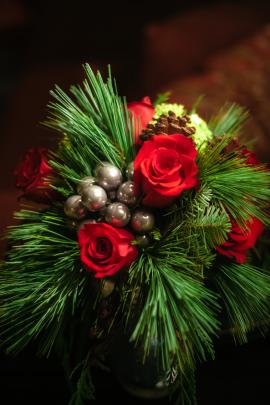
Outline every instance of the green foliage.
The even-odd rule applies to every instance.
[[[218,326],[215,313],[218,309],[215,296],[203,286],[203,284],[188,273],[188,266],[192,266],[191,262],[182,254],[167,256],[162,251],[160,256],[142,255],[137,262],[133,264],[129,272],[128,286],[125,292],[124,306],[127,316],[127,322],[132,322],[132,317],[135,308],[140,308],[140,312],[135,321],[135,326],[130,340],[143,346],[145,357],[153,350],[153,345],[158,341],[158,356],[162,370],[170,370],[173,364],[176,364],[181,373],[185,373],[186,367],[194,369],[196,359],[206,360],[206,353],[214,354],[211,336],[217,332]]]
[[[269,216],[266,211],[269,205],[270,193],[270,173],[264,165],[247,165],[245,159],[234,153],[224,153],[224,149],[232,140],[232,135],[225,135],[221,140],[217,139],[213,144],[209,146],[207,153],[199,155],[198,162],[200,180],[200,184],[211,189],[213,196],[213,200],[229,213],[238,223],[243,224],[253,215],[264,223],[269,223]]]
[[[40,344],[40,352],[45,355],[49,354],[59,336],[65,332],[66,323],[70,322],[78,308],[82,311],[89,303],[89,278],[81,266],[79,259],[79,252],[76,240],[69,228],[61,208],[56,207],[44,212],[24,210],[16,214],[17,218],[21,220],[21,224],[11,227],[8,236],[9,241],[13,246],[8,255],[6,261],[2,266],[0,274],[0,291],[1,303],[0,322],[1,338],[2,342],[9,352],[15,353],[21,350],[33,339],[42,337]]]
[[[169,212],[166,219],[169,225],[159,242],[154,245],[153,249],[156,256],[159,257],[162,252],[168,256],[177,256],[179,254],[188,259],[192,266],[188,266],[191,272],[203,276],[205,270],[211,267],[215,258],[215,251],[212,249],[217,245],[222,244],[226,239],[231,226],[229,218],[223,208],[214,201],[211,189],[206,186],[202,186],[196,193],[188,193],[180,202],[177,208]]]
[[[154,104],[153,102],[154,107],[159,106],[157,105],[162,104],[168,102],[169,99],[171,95],[171,92],[167,91],[168,92],[160,93],[158,94],[156,100],[155,98]]]
[[[270,276],[269,272],[263,271],[249,264],[238,265],[233,263],[219,266],[214,279],[218,292],[222,298],[223,305],[225,305],[227,315],[231,322],[232,331],[236,340],[242,343],[247,341],[248,333],[256,327],[263,331],[269,324],[270,319],[269,310],[270,286]]]
[[[54,155],[51,163],[63,178],[77,182],[82,176],[91,175],[96,164],[104,160],[109,161],[122,169],[134,159],[133,130],[133,123],[130,119],[125,100],[118,96],[115,83],[111,76],[110,69],[108,80],[104,82],[100,73],[94,74],[88,64],[84,66],[87,77],[82,87],[73,85],[70,89],[73,99],[57,86],[50,92],[56,101],[49,104],[50,117],[46,125],[59,131],[65,135],[58,150]]]
[[[69,403],[69,405],[83,405],[87,402],[95,399],[94,394],[95,390],[92,379],[91,373],[91,369],[90,356],[91,352],[89,352],[85,358],[76,368],[73,372],[73,374],[79,370],[80,370],[80,374],[77,381],[77,385],[76,389],[73,394]]]
[[[225,242],[231,226],[230,216],[242,225],[253,215],[266,224],[270,222],[267,213],[270,196],[270,175],[264,165],[248,165],[243,157],[227,148],[247,118],[247,111],[235,105],[224,107],[209,125],[216,137],[198,148],[199,189],[184,192],[174,206],[157,216],[158,227],[150,233],[152,244],[144,248],[125,276],[119,278],[116,293],[121,292],[122,306],[115,309],[115,324],[123,314],[127,327],[132,328],[131,341],[143,347],[144,358],[154,350],[158,357],[160,369],[168,371],[176,367],[179,373],[181,404],[190,405],[195,403],[195,382],[194,371],[197,360],[205,360],[209,354],[214,357],[212,337],[218,333],[219,325],[216,314],[220,311],[219,300],[225,306],[237,340],[246,341],[248,332],[259,323],[269,319],[268,302],[270,291],[270,275],[250,265],[223,264],[217,268],[215,247]],[[49,355],[53,348],[59,348],[69,375],[73,365],[79,363],[71,377],[76,376],[77,387],[71,399],[70,405],[81,405],[93,398],[93,386],[90,369],[93,364],[88,345],[89,325],[97,323],[95,305],[99,298],[88,273],[82,268],[75,230],[71,229],[60,204],[43,211],[23,210],[16,214],[19,224],[10,228],[7,238],[11,247],[6,262],[1,265],[0,280],[0,342],[11,354],[20,351],[32,340],[40,339],[40,354]],[[95,75],[89,66],[85,65],[86,78],[82,86],[72,86],[68,95],[57,86],[51,93],[54,99],[49,105],[50,116],[46,125],[59,131],[63,137],[56,152],[51,154],[51,162],[60,180],[52,186],[66,198],[73,193],[77,182],[84,176],[92,175],[95,167],[100,161],[109,161],[123,170],[135,157],[135,148],[133,144],[134,122],[130,119],[125,100],[120,98],[110,72],[106,83],[99,72]],[[206,271],[213,280],[219,296],[204,285]],[[98,333],[106,339],[115,326],[113,322]],[[156,99],[155,106],[167,100],[168,92]],[[179,112],[183,106],[173,105]],[[69,352],[74,358],[69,363]]]
[[[216,136],[222,136],[225,134],[232,134],[235,136],[237,135],[243,126],[243,125],[248,119],[249,115],[246,109],[236,104],[226,103],[214,117],[209,120],[208,126]]]

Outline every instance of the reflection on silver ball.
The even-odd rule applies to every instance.
[[[122,181],[122,175],[120,170],[115,166],[107,162],[105,162],[99,165],[98,165],[95,171],[96,181],[101,187],[108,191],[117,189],[118,188]]]
[[[135,204],[136,203],[136,199],[134,187],[134,182],[130,181],[126,181],[128,182],[124,182],[119,188],[117,192],[117,197],[118,201],[131,206]]]
[[[86,224],[96,224],[97,222],[96,220],[92,219],[88,219],[81,221],[78,225],[78,229],[77,227],[78,233],[82,227],[83,228]]]
[[[150,212],[142,209],[141,210],[137,210],[132,216],[131,221],[131,225],[134,230],[138,232],[147,232],[151,231],[154,227],[155,221],[154,215]]]
[[[108,198],[111,200],[109,201],[113,201],[116,200],[117,194],[118,193],[114,190],[115,191],[109,191],[108,194]]]
[[[148,246],[149,246],[151,240],[149,236],[145,234],[141,234],[143,235],[138,235],[136,238],[137,241],[139,246],[143,248],[147,247]]]
[[[133,180],[134,176],[134,162],[131,162],[128,166],[126,170],[126,175],[128,179],[129,180]]]
[[[82,178],[79,182],[77,186],[77,190],[78,194],[82,194],[83,190],[88,187],[95,184],[95,178],[91,176],[87,176],[87,177]]]
[[[108,223],[116,227],[124,227],[129,221],[131,216],[129,210],[127,206],[121,203],[117,202],[116,202],[109,205],[106,210],[105,219]]]
[[[114,290],[115,286],[115,282],[113,280],[105,279],[104,278],[101,288],[101,294],[103,298],[105,298],[112,294],[112,293]]]
[[[64,205],[64,209],[65,213],[69,218],[78,219],[83,219],[85,216],[87,211],[85,207],[84,207],[82,203],[81,196],[79,195],[74,195],[70,197],[65,201]]]
[[[82,195],[82,202],[87,209],[93,212],[97,211],[104,207],[107,201],[107,195],[103,188],[100,188],[102,187],[96,185],[92,185],[87,188],[84,188]]]

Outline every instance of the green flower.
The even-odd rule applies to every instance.
[[[168,115],[169,111],[171,111],[175,113],[179,117],[185,113],[185,110],[183,105],[174,103],[173,104],[165,103],[161,103],[155,107],[155,113],[154,118],[157,119],[163,114],[166,115]]]
[[[192,135],[192,139],[193,139],[197,147],[205,148],[207,141],[209,141],[214,138],[213,137],[212,131],[208,128],[207,124],[198,114],[194,113],[193,112],[190,116],[191,121],[190,125],[194,127],[195,127],[196,131],[194,135]]]

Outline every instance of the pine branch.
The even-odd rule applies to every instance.
[[[62,209],[53,208],[49,211],[39,212],[23,210],[15,216],[24,222],[10,228],[8,239],[13,245],[8,255],[6,263],[2,267],[0,275],[0,299],[1,303],[0,320],[1,339],[3,344],[9,352],[15,353],[21,350],[33,339],[43,336],[40,345],[40,353],[49,354],[58,337],[65,332],[66,323],[70,322],[79,307],[82,313],[84,308],[89,305],[89,277],[81,268],[77,243],[66,222]]]
[[[71,86],[71,93],[74,100],[66,94],[57,86],[51,93],[56,101],[49,104],[50,118],[45,124],[50,127],[55,129],[65,135],[58,151],[54,155],[51,163],[61,176],[74,182],[78,181],[81,177],[92,174],[93,168],[101,161],[109,161],[122,169],[134,159],[133,128],[134,123],[130,119],[125,100],[118,96],[115,84],[111,76],[110,69],[108,80],[104,82],[99,72],[95,76],[89,65],[85,65],[86,78],[82,87]]]
[[[242,107],[235,104],[226,103],[215,116],[211,118],[208,124],[209,127],[216,136],[222,136],[225,134],[232,134],[237,135],[247,120],[249,116],[247,110]]]
[[[213,357],[214,353],[211,336],[217,332],[218,326],[215,316],[215,312],[218,308],[215,296],[186,272],[174,270],[171,263],[175,264],[175,257],[171,260],[165,260],[147,255],[140,258],[132,267],[129,272],[129,280],[124,303],[127,316],[127,322],[132,322],[132,318],[135,308],[140,310],[140,314],[135,317],[136,324],[130,340],[142,345],[146,357],[153,348],[153,342],[159,342],[159,357],[161,370],[170,370],[174,361],[181,373],[185,373],[186,367],[194,369],[196,358],[204,360],[208,351]]]
[[[263,164],[253,165],[247,165],[244,158],[241,158],[233,153],[224,153],[225,146],[230,143],[233,135],[225,135],[222,140],[218,140],[210,146],[206,154],[199,156],[198,162],[201,187],[205,186],[212,190],[213,200],[229,213],[229,215],[242,225],[246,223],[251,215],[261,220],[264,224],[269,224],[269,216],[267,212],[270,196],[270,173]]]
[[[221,265],[218,270],[214,279],[218,292],[221,296],[225,306],[228,317],[231,323],[232,329],[235,339],[241,343],[246,342],[248,333],[252,330],[257,327],[263,331],[269,324],[270,320],[269,311],[270,285],[270,277],[269,273],[248,264],[239,265],[231,263],[226,265]]]

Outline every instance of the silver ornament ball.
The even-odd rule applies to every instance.
[[[129,180],[133,180],[134,176],[134,162],[131,162],[128,166],[126,170],[126,175],[128,179]]]
[[[95,184],[95,178],[91,176],[87,176],[87,177],[82,178],[79,182],[77,186],[77,190],[78,194],[82,194],[84,189],[89,187],[90,186]]]
[[[102,284],[101,289],[101,294],[103,298],[105,298],[112,294],[112,293],[114,290],[115,286],[115,282],[113,280],[105,279]]]
[[[136,200],[134,182],[132,181],[126,181],[128,182],[124,182],[119,188],[117,192],[117,197],[118,201],[131,206],[136,204]]]
[[[77,231],[79,232],[81,228],[82,228],[87,224],[95,224],[98,222],[94,219],[86,219],[82,221],[78,224],[78,226]]]
[[[142,209],[134,212],[131,219],[131,225],[134,230],[138,232],[147,232],[151,231],[154,227],[155,221],[154,215],[150,212]]]
[[[118,227],[123,227],[127,225],[130,219],[131,215],[127,206],[126,205],[119,202],[116,202],[109,205],[106,210],[105,217],[106,222],[107,222],[113,226]]]
[[[96,179],[97,184],[106,190],[109,191],[117,189],[122,182],[122,175],[120,170],[115,166],[107,162],[104,162],[96,167],[95,173]]]
[[[151,240],[149,236],[145,234],[141,234],[143,235],[138,235],[136,238],[136,240],[138,244],[141,248],[144,248],[149,246]]]
[[[96,185],[92,185],[88,187],[83,189],[82,196],[82,202],[83,204],[88,210],[93,212],[98,211],[103,208],[106,204],[107,200],[107,195],[105,191],[102,187]]]
[[[71,196],[65,201],[64,206],[64,211],[66,215],[70,218],[77,219],[82,219],[86,216],[87,211],[83,204],[82,205],[82,200],[80,195],[74,195],[72,196]]]
[[[112,201],[116,200],[117,196],[117,193],[114,189],[113,191],[109,191],[108,194],[108,198]]]

